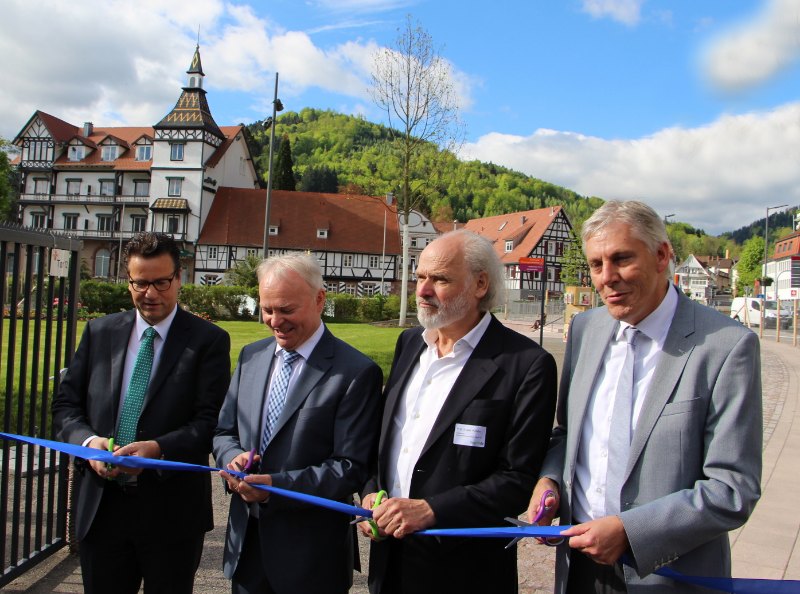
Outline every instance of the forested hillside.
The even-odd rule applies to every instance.
[[[299,112],[288,112],[277,117],[274,171],[274,183],[284,184],[289,171],[293,171],[295,188],[273,185],[280,189],[382,195],[398,191],[401,175],[399,158],[389,129],[361,118],[307,107]],[[421,194],[421,209],[435,221],[459,221],[562,204],[575,229],[604,201],[600,198],[582,196],[568,189],[494,164],[476,161],[462,162],[450,153],[442,153],[430,145],[424,159],[436,160],[435,177],[427,179]],[[737,257],[746,238],[763,233],[763,219],[749,227],[716,238],[685,223],[670,220],[668,231],[679,262],[690,254],[712,255]],[[268,168],[269,132],[261,122],[248,126],[252,152],[256,165],[265,179]],[[770,218],[770,236],[773,241],[779,232],[791,229],[791,214],[774,213]],[[291,163],[287,172],[286,153],[279,145],[287,139],[290,145]]]
[[[379,195],[398,191],[400,176],[400,161],[395,152],[389,129],[361,118],[308,108],[298,112],[289,112],[277,117],[276,140],[288,138],[297,182],[296,189],[308,191],[333,191]],[[581,224],[603,201],[599,199],[580,196],[571,190],[495,165],[477,161],[461,162],[453,154],[441,154],[431,145],[424,158],[439,160],[436,178],[427,180],[422,197],[422,209],[435,220],[464,220],[562,204],[573,224]],[[269,130],[259,123],[248,126],[253,142],[254,160],[262,173],[268,170]],[[276,159],[273,166],[276,172],[282,167]],[[276,145],[275,156],[280,152]]]

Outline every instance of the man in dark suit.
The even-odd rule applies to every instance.
[[[427,528],[506,526],[505,518],[522,512],[544,456],[553,419],[556,394],[556,365],[551,355],[529,339],[505,327],[488,312],[499,302],[504,280],[500,262],[489,241],[467,231],[453,231],[435,240],[423,250],[416,273],[418,318],[424,328],[405,331],[399,339],[387,385],[375,478],[367,485],[363,506],[371,509],[378,490],[387,490],[389,497],[374,510],[374,519],[386,541],[371,543],[369,583],[372,594],[403,593],[481,592],[510,593],[517,591],[516,547],[505,549],[507,542],[495,539],[436,538],[412,533]],[[362,523],[364,533],[369,535],[369,527]]]
[[[349,503],[367,479],[369,462],[377,440],[382,372],[372,360],[333,336],[320,320],[325,301],[321,270],[316,260],[308,254],[292,254],[266,259],[258,268],[260,307],[265,324],[275,335],[243,348],[220,414],[214,441],[214,454],[219,468],[238,470],[246,468],[250,450],[255,450],[252,467],[255,472],[242,481],[222,471],[232,493],[224,557],[224,573],[231,580],[234,594],[346,593],[350,588],[357,544],[347,515],[305,504],[252,487],[251,483],[264,484]]]
[[[686,298],[671,282],[672,249],[662,219],[643,202],[611,202],[605,204],[584,223],[582,237],[592,281],[606,306],[576,316],[571,325],[562,374],[556,426],[540,480],[532,496],[529,514],[537,514],[541,496],[548,488],[556,493],[542,522],[550,524],[557,511],[563,524],[578,524],[565,533],[572,537],[557,551],[556,592],[640,592],[644,593],[707,592],[653,573],[665,565],[687,575],[730,577],[731,570],[728,532],[745,523],[760,495],[762,416],[759,347],[757,336],[730,318]],[[629,557],[624,566],[618,562],[624,553]]]
[[[89,322],[53,403],[54,426],[61,440],[107,451],[111,436],[117,439],[116,454],[172,460],[207,465],[214,427],[230,376],[230,340],[227,332],[177,307],[180,278],[179,247],[169,235],[142,232],[125,246],[130,293],[136,310],[109,315]],[[76,534],[79,541],[84,592],[97,594],[138,592],[142,579],[147,592],[190,593],[201,556],[205,532],[213,528],[210,475],[203,473],[141,471],[125,469],[91,461],[78,467]]]

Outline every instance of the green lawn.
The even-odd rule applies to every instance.
[[[340,324],[332,323],[326,325],[333,334],[370,357],[382,368],[385,380],[388,375],[397,338],[403,329],[395,327],[378,327],[367,324]],[[231,362],[234,367],[243,346],[271,335],[267,328],[262,324],[254,321],[233,321],[229,322],[218,322],[218,326],[226,330],[231,335]]]

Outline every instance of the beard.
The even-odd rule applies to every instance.
[[[458,296],[446,302],[442,302],[435,297],[427,298],[423,298],[417,297],[417,316],[420,323],[425,329],[439,329],[450,325],[465,317],[469,309],[470,305],[466,293],[460,293]],[[419,307],[420,303],[426,303],[437,308],[433,313]]]

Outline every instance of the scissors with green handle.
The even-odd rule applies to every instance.
[[[360,522],[367,521],[370,526],[373,540],[382,541],[387,537],[381,535],[378,527],[376,523],[372,518],[370,513],[370,516],[362,516],[358,517],[351,522],[351,524],[356,524]],[[380,490],[376,495],[375,501],[373,503],[371,510],[376,509],[387,495],[386,490]]]

